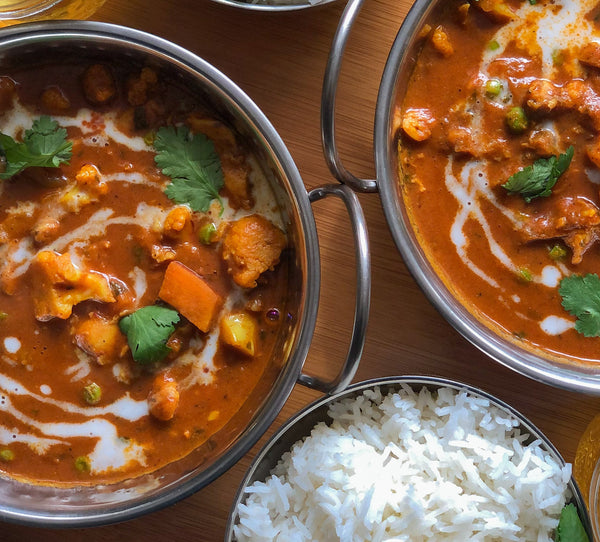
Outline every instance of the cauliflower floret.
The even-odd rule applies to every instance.
[[[164,234],[169,237],[175,237],[182,232],[187,225],[191,224],[192,213],[190,208],[184,205],[173,208],[167,215],[164,222]]]
[[[53,318],[67,319],[71,314],[74,305],[86,300],[93,300],[103,302],[115,302],[116,300],[111,290],[109,282],[106,276],[100,273],[91,271],[83,271],[74,265],[68,253],[61,254],[51,251],[43,251],[38,253],[32,263],[31,270],[33,277],[35,318],[40,321],[47,321]]]
[[[100,196],[108,193],[108,185],[103,181],[97,168],[89,164],[82,166],[75,176],[76,183],[69,186],[59,199],[60,203],[70,212],[78,213],[83,207],[98,200]]]
[[[228,266],[228,270],[236,284],[246,288],[252,288],[256,286],[256,281],[262,272],[273,268],[279,261],[281,252],[287,243],[284,233],[276,226],[263,216],[255,214],[241,218],[230,225],[223,237],[223,257]]]

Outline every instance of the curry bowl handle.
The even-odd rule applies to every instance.
[[[325,159],[330,170],[337,180],[358,192],[377,192],[377,181],[357,178],[344,167],[337,149],[335,134],[335,100],[342,62],[342,58],[352,26],[363,4],[363,0],[349,0],[343,12],[337,29],[333,39],[325,72],[321,100],[321,135]]]
[[[298,382],[308,387],[330,394],[336,393],[346,388],[350,383],[359,365],[365,340],[370,307],[371,281],[370,256],[368,234],[365,217],[357,196],[349,187],[343,184],[332,184],[313,189],[308,193],[309,201],[313,203],[330,196],[339,197],[344,203],[349,215],[353,237],[355,242],[356,284],[355,309],[353,327],[345,360],[337,376],[331,381],[323,380],[317,377],[301,373],[298,378]]]

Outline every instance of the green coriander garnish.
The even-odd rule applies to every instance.
[[[6,162],[4,171],[0,173],[0,179],[7,179],[19,173],[29,167],[57,167],[61,164],[69,162],[72,152],[72,142],[67,140],[67,133],[65,129],[59,127],[57,122],[53,120],[48,116],[43,116],[33,122],[32,128],[25,131],[23,142],[16,142],[12,137],[0,132],[0,151]]]
[[[576,506],[571,502],[563,507],[556,531],[555,542],[589,542],[589,538],[579,517]]]
[[[213,199],[220,201],[219,191],[224,183],[220,159],[211,140],[201,133],[191,134],[186,127],[181,126],[176,129],[172,127],[163,127],[159,129],[153,143],[156,150],[155,162],[165,175],[171,178],[171,182],[165,190],[166,195],[175,202],[181,204],[189,204],[194,211],[207,212]]]
[[[169,308],[155,305],[142,308],[122,318],[119,323],[120,330],[127,335],[128,343],[135,361],[141,364],[146,364],[160,361],[166,357],[171,350],[166,344],[180,318],[178,312]]]
[[[537,197],[546,197],[551,194],[551,190],[559,178],[566,170],[570,164],[574,154],[574,149],[571,145],[566,152],[557,157],[553,156],[536,160],[534,164],[526,167],[511,176],[506,183],[501,185],[510,193],[519,193],[528,203],[533,199]]]
[[[588,274],[583,276],[579,275],[573,275],[563,278],[560,283],[559,292],[562,298],[562,306],[571,314],[577,318],[575,325],[575,329],[580,333],[587,337],[593,337],[600,336],[600,278],[595,274]]]

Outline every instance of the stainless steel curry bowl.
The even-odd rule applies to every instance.
[[[416,0],[398,31],[386,61],[378,92],[374,126],[374,153],[377,179],[359,179],[346,169],[338,153],[335,135],[335,92],[341,69],[341,61],[353,22],[358,15],[362,5],[362,0],[351,0],[344,11],[333,42],[324,81],[322,101],[322,133],[326,159],[335,178],[361,192],[379,192],[383,210],[394,241],[408,269],[428,299],[451,325],[465,338],[496,361],[532,379],[561,388],[597,395],[600,391],[600,374],[595,360],[574,362],[563,357],[547,355],[540,350],[524,347],[515,337],[497,330],[475,315],[440,277],[421,244],[409,217],[401,188],[396,133],[393,122],[395,109],[404,96],[422,45],[418,34],[438,9],[443,7],[444,1]]]
[[[55,63],[65,51],[110,62],[119,59],[134,63],[150,63],[193,90],[196,96],[237,132],[254,151],[282,209],[294,255],[289,277],[289,324],[278,340],[268,370],[273,376],[272,380],[265,378],[230,422],[211,439],[187,456],[152,473],[113,484],[99,485],[82,484],[73,488],[35,484],[0,476],[0,520],[30,525],[51,526],[91,526],[123,521],[161,508],[188,496],[205,486],[237,462],[263,434],[275,418],[296,382],[327,392],[339,391],[349,383],[357,367],[362,350],[369,307],[370,277],[367,234],[363,215],[355,195],[345,187],[337,184],[323,186],[307,193],[293,160],[281,139],[265,116],[240,88],[215,68],[194,54],[160,38],[133,29],[95,22],[47,22],[16,26],[0,31],[0,67],[38,65],[50,57]],[[312,339],[318,307],[320,275],[318,241],[310,203],[329,196],[336,196],[343,200],[350,215],[357,252],[357,296],[354,326],[346,360],[342,360],[339,375],[331,382],[301,372]]]
[[[354,384],[339,393],[315,401],[296,414],[283,424],[258,453],[247,471],[231,507],[224,542],[231,542],[237,540],[234,531],[234,526],[239,523],[238,508],[240,504],[244,504],[248,496],[246,489],[254,483],[266,480],[285,452],[289,452],[293,444],[309,436],[313,428],[320,423],[329,424],[332,420],[328,412],[330,404],[337,401],[359,397],[366,391],[380,390],[382,396],[399,392],[404,385],[418,393],[424,387],[432,391],[447,388],[456,392],[464,390],[471,396],[486,399],[490,405],[498,408],[518,420],[520,433],[530,435],[524,443],[529,443],[539,439],[542,448],[550,454],[557,464],[564,465],[564,460],[548,438],[528,419],[508,404],[480,389],[464,383],[439,377],[410,375],[399,377],[388,377],[370,380]],[[568,490],[571,496],[571,501],[576,505],[583,524],[591,540],[592,526],[585,502],[575,481],[572,476],[568,483]]]

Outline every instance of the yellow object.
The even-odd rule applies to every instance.
[[[241,312],[227,315],[221,319],[220,326],[221,336],[221,340],[226,344],[249,356],[254,356],[255,352],[256,334],[257,325],[253,317],[246,313]]]
[[[583,433],[579,441],[573,465],[573,475],[580,489],[587,506],[589,506],[589,500],[590,484],[593,472],[597,463],[600,458],[600,414],[598,414],[591,421]]]
[[[60,1],[52,0],[0,0],[0,27],[7,26],[18,23],[49,19],[86,19],[93,15],[107,0],[64,0]]]

